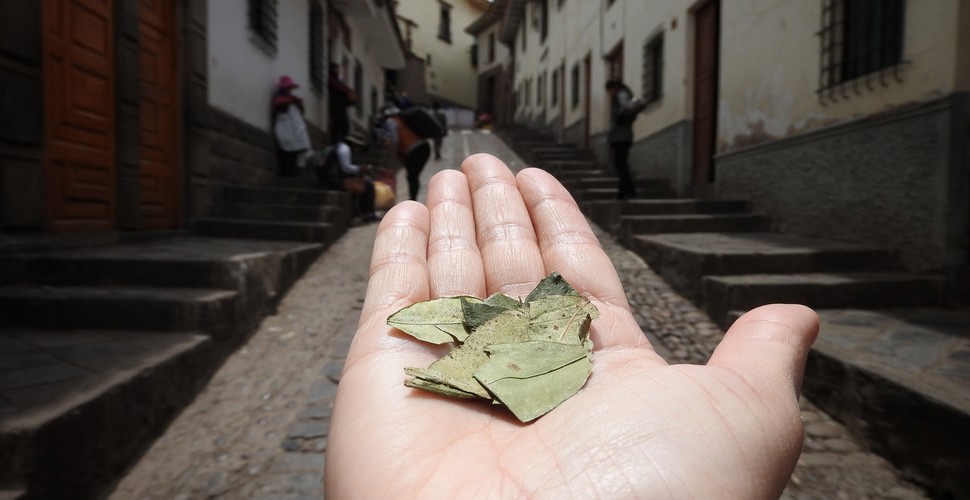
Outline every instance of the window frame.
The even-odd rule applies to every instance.
[[[570,69],[571,91],[570,102],[571,100],[571,108],[575,109],[579,106],[580,102],[580,64],[577,60]]]
[[[819,79],[817,92],[821,101],[849,98],[848,88],[858,95],[864,89],[874,90],[873,83],[876,79],[883,86],[889,85],[886,76],[890,74],[894,80],[901,81],[900,70],[907,62],[904,58],[906,0],[822,0],[821,27],[817,33],[820,43]]]
[[[642,79],[641,97],[647,104],[659,101],[663,96],[664,56],[665,41],[664,38],[664,32],[660,31],[646,39],[643,46],[643,62],[641,79]]]
[[[250,40],[263,52],[271,57],[276,57],[278,50],[278,9],[277,0],[247,0],[247,28],[250,33]]]
[[[324,33],[324,14],[323,7],[319,0],[310,0],[309,27],[309,48],[308,52],[309,66],[309,74],[311,89],[315,95],[322,96],[325,79],[324,56],[325,49],[324,44],[325,31]]]
[[[438,39],[450,44],[452,43],[451,28],[451,10],[453,6],[443,1],[439,1],[439,10]]]

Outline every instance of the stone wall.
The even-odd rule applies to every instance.
[[[678,194],[685,196],[690,192],[691,186],[692,150],[690,121],[684,120],[673,124],[656,133],[637,142],[630,149],[630,165],[635,178],[667,179]]]
[[[897,250],[903,266],[916,271],[942,271],[966,264],[967,206],[966,147],[955,144],[967,138],[956,139],[951,135],[960,133],[953,124],[966,122],[966,106],[956,97],[939,100],[913,108],[884,114],[719,156],[716,160],[715,188],[718,197],[749,199],[754,209],[770,216],[776,229],[785,232],[872,244]]]

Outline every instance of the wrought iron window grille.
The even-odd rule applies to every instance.
[[[249,0],[248,5],[248,28],[251,34],[250,39],[258,48],[271,57],[275,57],[277,53],[277,0]]]
[[[861,95],[866,91],[876,91],[876,84],[887,88],[892,81],[903,82],[901,71],[908,63],[903,57],[905,0],[822,0],[821,29],[817,32],[820,42],[820,67],[817,93],[820,103],[825,104],[849,99],[854,95]]]

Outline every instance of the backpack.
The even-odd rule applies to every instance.
[[[428,109],[417,107],[412,107],[399,113],[400,117],[403,121],[414,133],[423,138],[437,138],[444,135],[445,129]]]

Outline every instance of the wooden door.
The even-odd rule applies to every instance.
[[[695,25],[693,123],[693,184],[711,183],[714,179],[713,156],[715,152],[717,110],[719,30],[719,6],[717,0],[711,0],[703,5],[694,12]]]
[[[140,224],[142,229],[160,229],[176,227],[178,222],[179,190],[177,106],[177,79],[175,25],[175,5],[173,0],[139,0],[139,64],[140,86],[139,121]]]
[[[45,167],[47,176],[48,224],[52,230],[106,230],[116,227],[116,201],[117,171],[115,149],[115,122],[113,2],[109,0],[43,0],[43,57],[45,112]]]
[[[566,84],[565,61],[562,61],[558,69],[559,79],[559,97],[558,101],[559,111],[559,124],[558,139],[561,143],[564,141],[566,113],[567,108],[566,104],[567,100],[566,88]]]
[[[583,139],[583,148],[588,149],[590,145],[590,126],[591,104],[591,56],[587,55],[583,61],[583,96],[584,100],[583,125],[584,132]]]

